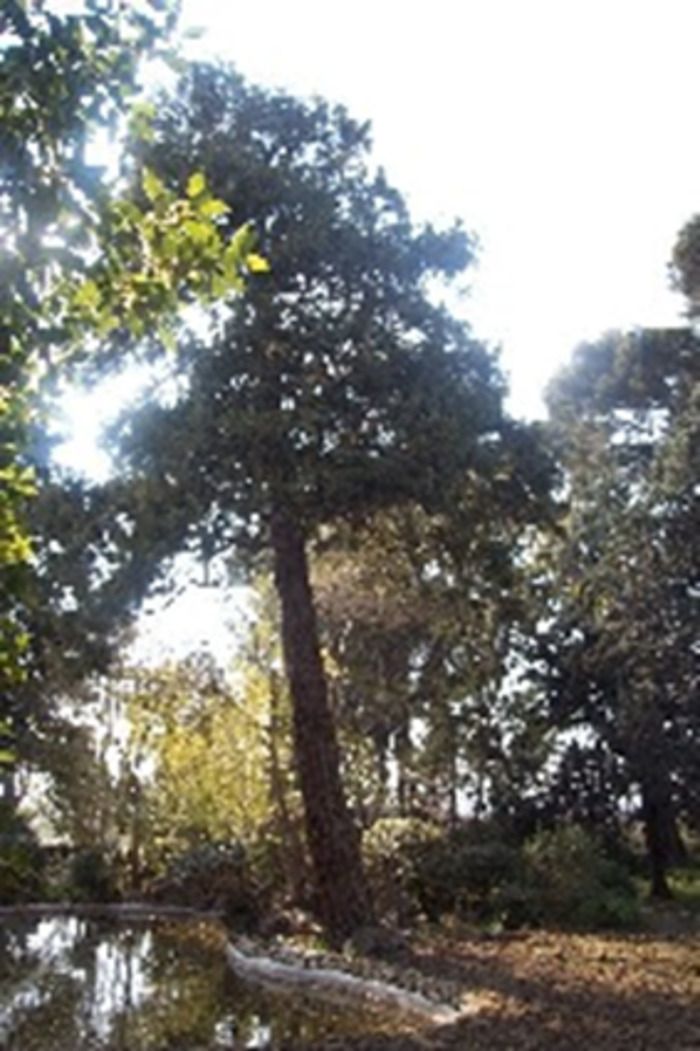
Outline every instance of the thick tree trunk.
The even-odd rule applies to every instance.
[[[359,837],[348,809],[340,777],[340,759],[335,730],[328,701],[327,686],[320,653],[317,626],[308,573],[308,566],[303,535],[292,519],[284,511],[276,510],[271,520],[271,539],[274,557],[275,581],[281,603],[283,652],[293,708],[295,758],[304,805],[307,840],[313,866],[318,916],[331,942],[337,946],[359,928],[372,922],[371,906],[361,860]]]
[[[282,861],[288,885],[295,903],[299,906],[305,902],[307,895],[307,866],[304,849],[299,830],[288,807],[284,772],[280,760],[278,747],[279,723],[279,677],[276,671],[272,670],[269,677],[270,693],[270,722],[268,744],[270,787],[270,795],[282,844],[283,857]]]

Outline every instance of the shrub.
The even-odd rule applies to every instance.
[[[414,918],[420,910],[421,906],[418,891],[419,880],[417,870],[424,849],[439,838],[440,832],[436,826],[422,818],[380,818],[364,834],[362,842],[363,858],[378,917],[394,923],[404,924]]]
[[[639,919],[637,894],[629,872],[622,864],[607,857],[598,841],[580,826],[561,826],[554,829],[537,833],[527,841],[523,849],[524,871],[524,891],[520,905],[524,920],[535,923],[550,922],[561,926],[579,928],[633,927]]]
[[[445,914],[450,913],[465,919],[484,919],[493,917],[498,910],[502,889],[518,879],[520,862],[517,849],[505,842],[493,838],[493,831],[474,826],[464,828],[437,840],[422,850],[417,866],[416,892],[427,917],[435,921]]]
[[[227,925],[236,930],[251,930],[258,924],[263,912],[262,895],[251,876],[244,848],[240,844],[210,843],[192,849],[172,859],[165,874],[153,883],[150,895],[158,901],[204,910],[215,909],[223,911]]]

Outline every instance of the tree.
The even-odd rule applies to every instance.
[[[307,840],[314,867],[318,912],[330,937],[337,942],[368,921],[371,911],[360,860],[357,833],[344,796],[308,568],[308,545],[322,525],[339,519],[360,520],[382,508],[413,500],[432,510],[453,505],[468,471],[487,480],[501,474],[511,498],[535,503],[546,473],[529,467],[526,434],[502,414],[503,385],[493,356],[426,293],[428,280],[455,276],[471,259],[471,244],[462,230],[414,229],[400,195],[368,166],[369,132],[339,108],[252,88],[226,67],[194,66],[171,97],[160,99],[151,142],[140,145],[140,157],[168,185],[176,185],[190,165],[206,170],[215,196],[254,216],[263,253],[274,261],[271,274],[257,282],[244,303],[219,317],[211,338],[183,340],[177,353],[187,388],[175,405],[152,405],[125,423],[120,450],[133,481],[149,485],[153,502],[170,510],[170,539],[159,536],[159,555],[184,547],[271,553],[281,611],[284,660],[292,700],[296,765],[305,808]]]
[[[697,338],[690,329],[673,329],[616,334],[577,350],[572,366],[558,377],[550,392],[554,431],[567,473],[568,513],[555,571],[554,618],[547,645],[550,668],[555,669],[550,686],[557,716],[587,724],[613,755],[624,762],[629,786],[638,789],[655,894],[669,895],[665,870],[683,853],[676,821],[681,814],[697,822],[698,779],[697,750],[700,728],[697,686],[699,566],[697,480],[700,393]]]
[[[359,529],[341,524],[326,532],[312,559],[312,575],[325,649],[333,660],[332,697],[343,744],[344,762],[362,804],[356,808],[365,824],[388,814],[427,815],[456,824],[466,796],[480,814],[492,801],[499,761],[512,779],[513,765],[505,763],[505,739],[513,749],[515,700],[507,684],[515,642],[530,627],[524,561],[534,522],[544,518],[544,507],[508,508],[493,487],[474,480],[464,483],[461,502],[447,513],[427,515],[419,506],[408,505],[373,516]],[[515,794],[523,785],[512,783]]]
[[[44,722],[39,761],[49,781],[42,819],[78,850],[96,849],[113,867],[125,869],[123,883],[133,892],[141,891],[144,875],[162,874],[171,858],[210,843],[231,844],[254,849],[264,846],[281,864],[291,890],[303,886],[305,864],[296,821],[297,803],[291,781],[288,702],[275,679],[274,666],[258,625],[227,677],[205,653],[151,668],[113,662],[107,674],[87,680],[71,697],[62,698],[61,717]]]
[[[92,331],[102,338],[119,328],[141,336],[150,323],[166,324],[184,300],[242,290],[245,270],[266,270],[267,262],[253,251],[253,231],[244,224],[228,244],[221,240],[218,220],[229,208],[209,193],[204,172],[189,172],[176,193],[168,192],[151,171],[135,169],[126,151],[119,171],[141,185],[141,202],[117,196],[103,169],[87,162],[86,153],[97,130],[118,130],[139,90],[139,68],[144,57],[165,46],[177,20],[177,3],[166,0],[147,0],[124,11],[118,2],[86,0],[84,14],[54,14],[50,4],[34,5],[8,0],[0,17],[2,67],[0,71],[1,222],[4,232],[0,302],[0,468],[3,488],[0,500],[0,568],[8,597],[17,594],[18,568],[27,562],[31,548],[21,526],[21,511],[34,488],[25,445],[28,417],[27,384],[37,381],[36,366],[49,371],[59,350],[62,366],[75,341],[87,342]],[[3,614],[3,639],[9,650],[0,651],[0,672],[8,682],[17,677],[17,658],[27,639],[14,623],[15,611],[11,606]],[[148,136],[149,105],[131,109],[133,133]]]
[[[57,621],[75,620],[60,602],[67,596],[43,571],[55,559],[49,543],[71,548],[73,539],[44,528],[46,517],[31,506],[38,490],[46,491],[46,503],[56,506],[56,485],[37,452],[41,413],[33,392],[36,387],[66,373],[70,358],[115,346],[121,355],[125,339],[153,327],[167,339],[169,322],[182,303],[241,290],[244,271],[266,268],[264,260],[253,252],[253,232],[242,226],[223,239],[220,221],[229,208],[210,194],[204,173],[188,170],[176,190],[168,192],[151,171],[139,169],[125,149],[116,182],[88,160],[87,150],[97,130],[121,133],[129,111],[136,132],[148,135],[148,106],[130,108],[139,91],[139,68],[144,57],[167,47],[177,16],[177,2],[146,0],[140,5],[86,0],[82,14],[57,14],[50,3],[33,5],[7,0],[0,15],[0,156],[0,224],[3,228],[2,279],[0,283],[0,693],[0,761],[7,765],[6,789],[11,787],[11,769],[27,721],[42,715],[38,695],[53,654]],[[94,520],[72,524],[73,534],[93,535],[102,528]],[[83,511],[87,502],[68,492],[64,504]],[[127,178],[139,188],[127,200],[124,187]],[[84,674],[97,668],[83,661]],[[83,594],[95,584],[84,579]]]
[[[172,28],[175,7],[147,0],[142,11],[122,12],[119,4],[87,0],[85,15],[60,16],[47,7],[7,0],[0,15],[2,65],[0,69],[0,200],[0,222],[4,230],[0,303],[0,567],[4,609],[0,610],[0,686],[3,690],[17,680],[27,639],[18,609],[31,550],[21,518],[33,488],[31,471],[22,456],[28,419],[27,392],[29,362],[56,337],[53,319],[42,314],[42,301],[57,270],[83,270],[86,227],[92,222],[91,208],[100,186],[99,172],[86,161],[85,150],[92,129],[115,120],[135,91],[140,58]]]

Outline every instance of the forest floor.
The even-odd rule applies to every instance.
[[[419,939],[410,949],[410,970],[421,972],[430,983],[443,982],[461,992],[464,1014],[455,1024],[395,1034],[378,1033],[354,1037],[329,1037],[312,1045],[303,1045],[309,1051],[415,1051],[561,1051],[579,1048],[594,1051],[700,1051],[700,932],[693,922],[685,932],[679,931],[676,914],[668,932],[624,935],[580,935],[538,931],[496,935],[436,936]]]

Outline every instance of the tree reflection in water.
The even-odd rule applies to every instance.
[[[202,927],[181,921],[151,925],[62,917],[5,922],[0,932],[0,1046],[8,1051],[172,1051],[223,1051],[227,1048],[273,1048],[282,1040],[314,1039],[331,1032],[357,1031],[358,1019],[328,1014],[326,1010],[261,996],[236,981],[226,967],[222,952],[207,946],[197,935]]]

